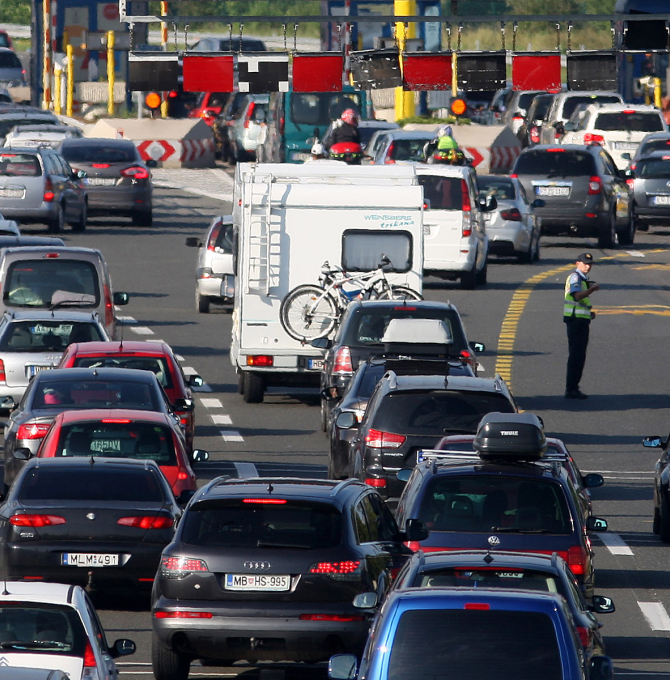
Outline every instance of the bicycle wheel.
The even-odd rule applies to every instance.
[[[289,292],[282,302],[280,309],[280,320],[287,333],[293,338],[300,341],[308,341],[327,336],[333,329],[338,318],[335,302],[329,295],[324,295],[324,290],[318,286],[308,284],[299,286]]]
[[[402,286],[392,286],[390,289],[382,291],[379,295],[377,299],[384,300],[392,299],[395,300],[415,300],[419,301],[424,299],[422,295],[416,291],[408,287]]]

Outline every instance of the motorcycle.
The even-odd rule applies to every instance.
[[[360,165],[363,157],[363,150],[360,144],[353,142],[340,142],[333,144],[330,148],[329,153],[330,159],[343,161],[351,165]]]

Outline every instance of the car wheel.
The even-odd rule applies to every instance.
[[[244,380],[243,399],[245,403],[262,403],[264,398],[265,384],[263,378],[257,374],[245,370],[244,375]]]
[[[59,204],[56,214],[48,223],[48,231],[51,233],[61,233],[63,229],[64,223],[64,214],[63,207]]]
[[[615,211],[612,211],[604,223],[600,225],[598,236],[598,248],[613,248],[615,244],[616,234],[616,216]]]
[[[188,680],[191,662],[189,657],[162,646],[156,635],[154,635],[152,641],[152,665],[154,676],[157,680]]]
[[[152,210],[144,210],[132,213],[132,222],[133,226],[150,227],[153,225],[153,221]]]
[[[483,268],[476,275],[476,284],[480,286],[485,286],[487,282],[488,265],[485,263]]]
[[[328,430],[328,422],[332,408],[328,402],[322,399],[321,402],[321,428],[323,432],[327,434]]]
[[[210,299],[206,296],[201,295],[196,289],[195,295],[196,309],[199,313],[209,313],[210,309]]]
[[[84,202],[80,216],[80,219],[76,222],[72,223],[72,228],[73,232],[81,233],[85,231],[87,224],[87,203],[85,200]]]
[[[470,290],[475,289],[477,284],[476,261],[475,257],[475,262],[471,270],[462,274],[460,280],[461,288],[466,290]]]
[[[659,533],[661,540],[665,543],[670,543],[670,504],[667,499],[667,490],[661,489],[660,492],[660,520]]]
[[[636,230],[635,225],[635,218],[634,211],[631,207],[626,226],[623,231],[617,233],[618,241],[620,245],[628,246],[633,244]]]
[[[661,520],[659,508],[654,506],[653,517],[652,530],[655,535],[659,535],[660,533]]]
[[[237,390],[238,394],[243,395],[244,393],[244,372],[239,372],[238,375],[238,388]]]

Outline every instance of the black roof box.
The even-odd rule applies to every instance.
[[[513,460],[536,460],[542,458],[547,448],[547,444],[541,420],[535,415],[531,413],[509,413],[492,412],[483,417],[479,424],[477,433],[473,443],[474,448],[481,458],[493,458]]]

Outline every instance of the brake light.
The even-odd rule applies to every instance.
[[[635,110],[629,109],[621,111],[625,114],[631,114],[635,113]]]
[[[48,259],[55,259],[59,258],[59,253],[47,253],[44,257]]]
[[[490,604],[486,603],[464,603],[464,609],[467,610],[490,611]]]
[[[51,202],[55,199],[55,194],[53,190],[53,184],[50,176],[47,176],[46,178],[44,190],[43,199],[46,202]]]
[[[632,189],[634,188],[634,178],[627,178],[626,181],[627,185]]]
[[[588,195],[596,195],[601,193],[602,187],[602,182],[600,178],[596,176],[591,176],[589,182]]]
[[[605,140],[603,136],[591,133],[585,133],[584,138],[584,144],[603,144]]]
[[[522,122],[523,122],[524,118],[523,116],[513,116],[513,121]]]
[[[319,562],[312,565],[309,570],[310,573],[329,574],[350,574],[355,572],[360,569],[361,562],[357,560],[347,560],[349,561],[333,562]]]
[[[316,614],[301,614],[299,617],[300,620],[313,621],[326,621],[349,622],[363,621],[365,617],[358,615],[338,615]]]
[[[97,667],[97,664],[94,652],[90,642],[87,639],[86,643],[83,660],[83,668],[93,668]]]
[[[265,367],[269,367],[273,366],[273,356],[269,355],[251,355],[247,357],[247,365],[250,366]]]
[[[373,448],[390,448],[394,449],[402,446],[406,439],[406,437],[402,435],[380,431],[375,429],[370,429],[365,439],[367,445]]]
[[[248,504],[263,504],[278,505],[282,505],[287,503],[286,499],[270,498],[247,498],[243,499],[243,503]]]
[[[471,365],[472,365],[474,361],[474,357],[472,352],[469,350],[461,350],[459,354],[460,358],[467,363]]]
[[[5,370],[4,361],[0,359],[0,382],[5,383],[6,383],[6,375]]]
[[[66,519],[60,516],[44,514],[18,514],[10,517],[9,521],[13,526],[26,527],[39,527],[61,525],[66,523]]]
[[[573,546],[568,550],[567,561],[568,565],[573,574],[578,575],[584,575],[586,572],[586,551],[584,547],[580,546]]]
[[[255,107],[256,106],[254,102],[251,102],[249,106],[245,117],[244,127],[246,130],[249,126],[250,121],[252,117]]]
[[[140,166],[132,166],[120,171],[120,174],[125,177],[130,177],[134,179],[145,179],[149,178],[149,174],[148,170]]]
[[[213,228],[209,239],[207,245],[207,250],[211,251],[215,251],[216,246],[216,242],[219,236],[222,225],[222,222],[218,222]]]
[[[334,359],[333,374],[342,375],[353,375],[353,368],[351,354],[349,347],[343,346],[338,348],[335,354]]]
[[[187,619],[211,619],[213,615],[209,612],[183,611],[171,611],[167,612],[163,611],[154,612],[154,617],[160,619],[174,618]]]
[[[392,156],[395,150],[395,144],[392,142],[388,148],[384,162],[387,164],[395,164],[395,161]]]
[[[588,628],[581,626],[575,626],[581,643],[584,648],[588,648],[590,644],[590,632]]]
[[[101,419],[101,423],[110,424],[128,424],[132,422],[134,422],[129,419],[111,418]]]
[[[93,163],[92,166],[94,168],[101,168],[99,169],[105,168],[109,168],[111,164],[107,163]]]
[[[181,577],[193,572],[208,572],[207,564],[202,560],[183,557],[162,557],[161,562],[161,575],[168,577]]]
[[[540,134],[539,130],[536,126],[532,126],[529,133],[529,137],[531,142],[536,144],[540,142]]]
[[[461,181],[462,205],[462,211],[471,211],[470,195],[467,181],[463,178]]]
[[[518,174],[514,173],[513,173],[509,175],[511,179],[512,178],[518,178]]]
[[[189,477],[188,473],[184,471],[179,471],[177,477],[178,480],[187,480]]]
[[[285,125],[285,118],[283,117],[282,116],[279,120],[279,133],[282,134],[284,133]]]
[[[43,438],[47,433],[50,427],[50,424],[29,423],[20,425],[17,432],[17,440],[31,440]]]
[[[549,148],[551,149],[546,149],[547,152],[554,153],[560,153],[565,152],[565,149],[559,148]]]
[[[130,527],[145,529],[167,529],[172,527],[174,523],[173,518],[164,516],[130,516],[117,519],[117,524]]]
[[[380,478],[365,478],[365,484],[374,488],[382,488],[386,487],[386,479]]]
[[[113,302],[111,293],[108,285],[104,283],[103,288],[105,303],[105,322],[107,326],[111,326],[115,320]]]
[[[521,221],[522,219],[521,215],[519,210],[515,208],[505,211],[501,211],[501,216],[503,220],[512,221]]]

